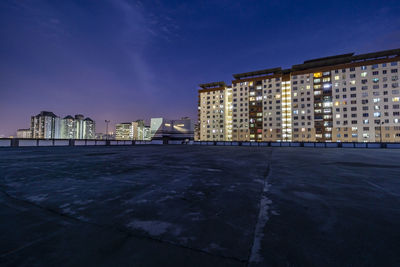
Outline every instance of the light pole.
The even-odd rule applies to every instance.
[[[380,143],[382,143],[382,125],[385,123],[381,121],[380,124]]]
[[[106,140],[108,140],[108,125],[110,121],[111,120],[105,120],[106,126]]]

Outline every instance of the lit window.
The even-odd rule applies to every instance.
[[[380,117],[381,115],[381,113],[379,112],[374,112],[374,117]]]

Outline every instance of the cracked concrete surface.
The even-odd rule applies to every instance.
[[[136,146],[136,147],[6,148],[0,150],[0,266],[74,266],[78,265],[117,266],[370,266],[398,266],[400,262],[400,201],[398,197],[400,193],[400,151],[390,150],[336,149],[174,146]]]

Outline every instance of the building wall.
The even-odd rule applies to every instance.
[[[291,89],[292,105],[292,141],[315,142],[314,116],[314,101],[313,78],[313,73],[307,73],[309,74],[293,75],[291,77]]]
[[[225,100],[230,99],[230,96],[228,96],[228,87],[218,87],[216,88],[208,89],[199,91],[200,104],[199,107],[199,118],[200,136],[201,140],[206,140],[225,141],[227,132],[229,127],[225,127],[225,121],[226,123],[225,114],[226,109],[225,106]]]
[[[232,100],[232,140],[246,141],[250,140],[249,121],[249,87],[253,85],[253,81],[247,82],[249,81],[244,81],[236,84],[235,81],[232,85],[232,93],[233,91]]]
[[[37,115],[39,116],[32,116],[31,119],[31,124],[32,138],[46,139],[55,138],[55,133],[56,131],[55,127],[59,125],[56,125],[55,118],[50,116],[41,116]]]
[[[132,124],[130,123],[122,123],[116,125],[116,134],[115,139],[118,140],[132,140],[133,138],[132,132],[133,134]]]
[[[84,120],[84,139],[94,139],[95,137],[95,122],[91,120],[86,120],[88,119]]]
[[[76,127],[75,120],[71,118],[63,118],[61,122],[61,129],[62,137],[60,138],[67,139],[74,139],[76,135]]]
[[[31,138],[31,129],[21,129],[17,130],[17,138],[21,138],[23,139],[27,138]]]
[[[360,142],[367,141],[371,142],[380,141],[381,129],[382,127],[382,141],[400,141],[399,130],[398,132],[400,113],[399,103],[400,96],[399,92],[398,67],[399,62],[366,65],[358,67],[335,70],[334,97],[334,141],[356,141]]]
[[[233,81],[233,140],[246,141],[273,141],[282,139],[282,75],[267,77],[260,77],[244,81]],[[250,127],[252,124],[257,124],[257,127]]]

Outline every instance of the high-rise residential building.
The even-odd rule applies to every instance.
[[[133,127],[131,122],[123,123],[116,124],[115,139],[118,140],[133,140]]]
[[[89,117],[85,118],[82,114],[77,114],[74,119],[75,129],[75,138],[78,139],[94,139],[95,137],[95,122],[91,119]]]
[[[116,125],[116,139],[119,140],[150,140],[150,127],[146,126],[144,121],[142,120],[136,120],[138,121],[122,123]]]
[[[232,85],[227,85],[223,82],[200,84],[198,114],[200,140],[251,141],[307,141],[330,142],[400,142],[400,96],[399,79],[400,49],[372,53],[357,55],[351,53],[309,60],[288,69],[276,68],[237,74],[233,75]]]
[[[25,139],[27,138],[31,138],[31,129],[18,129],[17,132],[17,138]]]
[[[31,116],[31,134],[32,138],[49,139],[95,139],[95,123],[92,119],[88,118],[85,119],[83,115],[76,115],[75,118],[71,116],[67,116],[62,119],[55,115],[53,112],[43,111],[36,116]]]
[[[31,134],[32,138],[47,139],[56,138],[60,138],[60,130],[61,126],[60,122],[60,118],[56,116],[53,112],[46,111],[42,111],[40,114],[31,117]]]
[[[76,125],[74,117],[73,117],[69,115],[62,119],[61,126],[61,137],[65,139],[74,139],[76,136]]]
[[[94,139],[95,137],[95,122],[90,118],[88,117],[84,119],[84,139]]]
[[[199,141],[201,140],[200,137],[200,128],[198,123],[197,122],[194,126],[194,139],[195,141]]]
[[[132,133],[134,141],[135,140],[147,140],[145,137],[145,130],[146,128],[144,120],[139,120],[132,122],[132,127],[133,133]]]
[[[199,91],[199,106],[198,115],[200,140],[228,141],[232,140],[232,86],[228,86],[223,82],[214,82],[216,83],[200,84],[201,89]]]
[[[143,129],[143,139],[138,139],[141,140],[151,140],[151,135],[150,126],[144,126]]]
[[[84,116],[82,114],[78,114],[74,116],[76,130],[75,133],[75,138],[78,139],[84,139]]]

